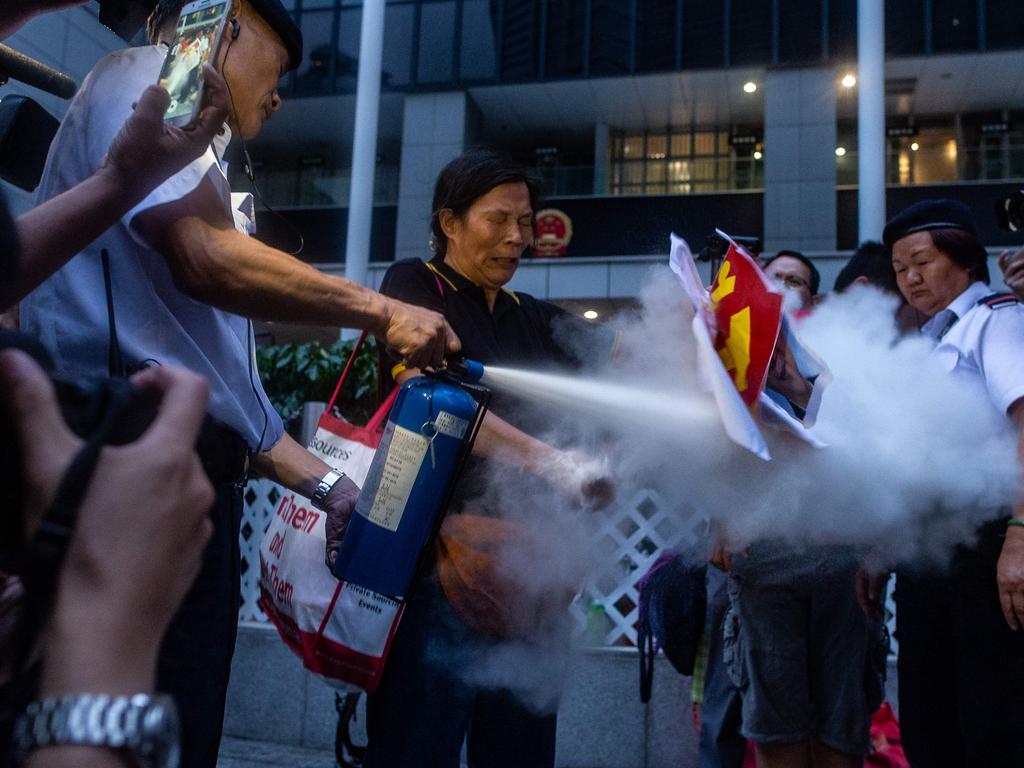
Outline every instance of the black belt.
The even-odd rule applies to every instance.
[[[196,448],[207,476],[213,484],[240,483],[244,481],[248,468],[249,450],[246,441],[235,431],[207,417],[204,421],[196,443]]]

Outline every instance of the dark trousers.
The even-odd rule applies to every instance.
[[[900,570],[896,584],[899,693],[902,744],[912,768],[1019,768],[1024,765],[1024,630],[1010,631],[1001,612],[996,583],[996,566],[1006,526],[1002,524],[986,526],[976,547],[957,551],[950,571],[941,575]]]
[[[706,624],[707,654],[703,701],[701,707],[699,750],[699,768],[741,768],[747,748],[747,742],[740,732],[742,721],[742,696],[730,677],[723,658],[723,623],[729,607],[728,576],[710,564],[706,570],[707,598],[707,620]]]
[[[554,768],[556,713],[538,714],[519,703],[510,691],[481,689],[466,682],[459,672],[492,642],[476,634],[460,620],[446,600],[436,578],[427,577],[409,602],[391,648],[381,685],[367,700],[368,750],[364,768],[458,768],[464,739],[467,744],[469,768]]]
[[[233,483],[221,482],[215,485],[216,499],[210,513],[214,526],[214,532],[205,550],[200,572],[167,631],[158,660],[157,689],[172,695],[177,705],[182,731],[181,766],[189,768],[215,768],[219,749],[231,662],[236,638],[240,598],[239,547],[239,530],[243,503],[241,489]]]

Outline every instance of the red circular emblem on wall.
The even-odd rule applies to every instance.
[[[563,211],[552,208],[540,210],[536,215],[536,233],[532,251],[534,256],[544,257],[565,256],[573,234],[571,219]]]

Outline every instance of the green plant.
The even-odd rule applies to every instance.
[[[261,347],[257,349],[257,362],[264,389],[290,432],[298,429],[303,403],[315,401],[328,402],[354,345],[354,340],[326,345],[314,340],[308,343]],[[377,358],[375,338],[369,337],[355,360],[336,402],[336,407],[346,419],[355,424],[365,424],[376,408],[377,380]]]

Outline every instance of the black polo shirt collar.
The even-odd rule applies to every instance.
[[[427,267],[439,277],[446,284],[446,289],[450,289],[456,292],[468,292],[477,291],[483,296],[483,289],[478,286],[445,262],[443,256],[437,254],[427,263]],[[521,305],[519,297],[512,291],[503,287],[499,291],[492,314],[496,316],[504,311],[513,303],[517,306]]]

